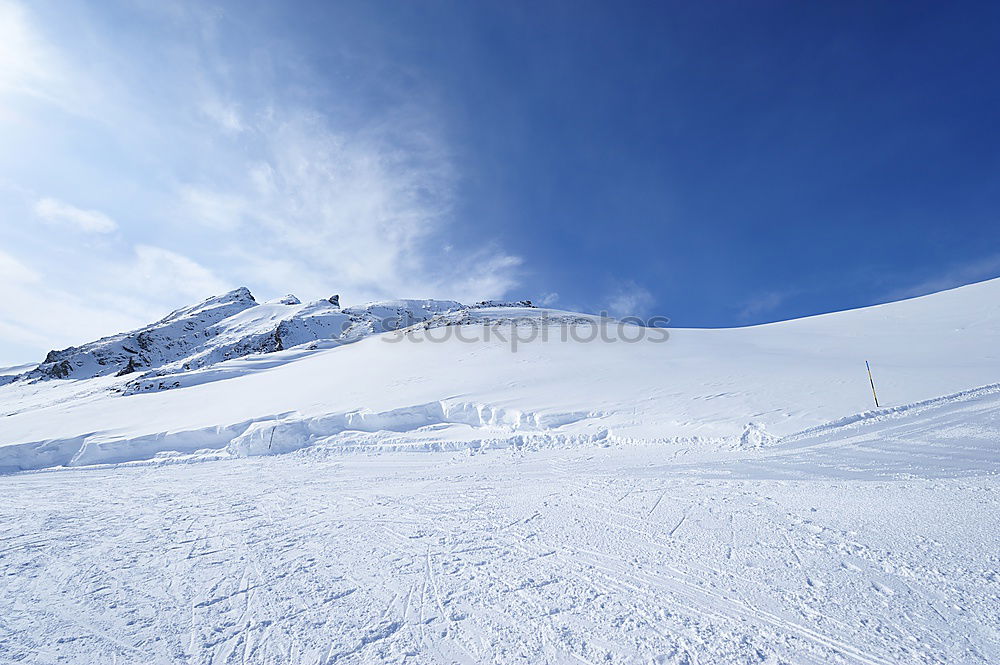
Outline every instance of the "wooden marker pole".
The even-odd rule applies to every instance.
[[[880,408],[876,393],[871,371],[870,366],[866,359],[866,366],[868,373],[871,386],[876,407]]]

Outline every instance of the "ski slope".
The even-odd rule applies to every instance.
[[[589,326],[586,315],[515,306],[441,309],[404,332],[373,333],[348,344],[311,343],[175,371],[176,388],[131,395],[113,372],[80,379],[14,380],[0,390],[0,663],[806,663],[1000,663],[1000,357],[1000,279],[897,303],[750,328],[716,330],[670,329],[668,338],[633,343],[562,340],[560,330]],[[542,319],[552,334],[511,348],[511,337],[537,332]],[[872,363],[882,408],[874,409],[864,361]]]
[[[19,381],[0,388],[0,469],[13,470],[145,460],[165,453],[243,455],[283,452],[314,445],[377,449],[473,448],[528,444],[625,443],[703,441],[709,444],[739,440],[750,423],[778,437],[873,408],[864,361],[871,360],[883,406],[903,405],[999,381],[1000,279],[925,297],[862,309],[749,328],[712,330],[680,329],[649,332],[640,342],[575,341],[560,331],[588,329],[587,324],[558,322],[598,319],[540,309],[484,308],[453,326],[373,335],[349,345],[320,350],[305,347],[240,358],[174,375],[181,388],[147,394],[118,395],[128,377],[103,376],[82,380]],[[522,323],[551,315],[548,339],[511,346],[513,336],[539,335],[538,328]]]
[[[0,661],[61,663],[857,663],[991,663],[1000,660],[1000,579],[998,575],[1000,390],[991,389],[816,431],[770,449],[704,452],[655,445],[421,454],[346,455],[317,446],[286,455],[178,465],[83,469],[21,474],[3,479],[5,500],[0,503]]]

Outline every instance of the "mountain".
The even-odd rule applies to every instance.
[[[182,374],[253,354],[270,353],[322,341],[329,346],[353,342],[367,336],[429,320],[437,315],[485,307],[487,303],[469,306],[454,301],[422,300],[400,300],[376,302],[356,307],[340,308],[339,296],[305,304],[293,295],[258,304],[246,286],[175,311],[158,321],[139,329],[107,337],[75,347],[51,351],[38,366],[2,377],[7,383],[15,380],[86,379],[111,375],[130,378],[119,388],[126,393],[160,390],[178,386],[177,377]]]
[[[648,329],[583,314],[532,307],[526,302],[465,305],[450,301],[399,300],[341,309],[335,299],[302,305],[292,297],[259,305],[244,288],[177,311],[148,327],[51,354],[46,361],[0,388],[0,417],[4,424],[0,468],[12,469],[129,461],[176,455],[238,456],[273,453],[314,446],[369,450],[563,445],[686,441],[694,445],[764,445],[787,435],[871,410],[874,404],[864,361],[870,361],[882,407],[894,408],[1000,381],[1000,279],[915,299],[755,327],[728,329]]]

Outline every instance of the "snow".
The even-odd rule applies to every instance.
[[[0,367],[0,376],[14,376],[19,375],[32,369],[36,365],[30,364],[24,364],[20,365]]]
[[[0,546],[0,662],[271,663],[509,663],[988,663],[1000,661],[1000,488],[999,279],[912,300],[757,327],[713,330],[624,330],[594,317],[509,303],[390,302],[340,310],[329,302],[252,304],[217,320],[235,343],[281,322],[354,313],[362,323],[350,345],[318,336],[300,346],[172,371],[173,389],[127,394],[127,376],[12,381],[0,393]],[[563,339],[593,324],[646,337],[638,342]],[[410,329],[381,333],[377,321],[403,313]],[[870,360],[882,408],[874,408],[864,361]]]
[[[410,325],[465,306],[453,301],[401,300],[370,303],[360,307],[341,309],[337,297],[304,304],[291,294],[259,305],[247,288],[243,287],[175,311],[158,321],[143,328],[111,336],[76,347],[51,351],[40,365],[17,372],[6,372],[2,385],[16,378],[25,381],[57,379],[86,379],[112,375],[127,377],[116,390],[127,394],[168,389],[181,386],[187,374],[231,359],[286,349],[323,340],[328,346],[353,342],[365,336],[384,332],[388,323],[397,327]]]
[[[170,374],[170,381],[180,389],[122,396],[114,392],[135,384],[128,376],[79,381],[16,382],[0,388],[3,428],[0,469],[14,470],[148,459],[160,453],[209,449],[237,454],[287,451],[308,445],[363,445],[438,449],[509,445],[526,437],[550,444],[703,441],[707,444],[739,441],[751,421],[761,442],[865,411],[873,405],[864,362],[870,359],[883,406],[904,405],[996,382],[1000,323],[1000,279],[926,297],[858,310],[743,329],[693,330],[610,329],[616,337],[646,336],[639,342],[587,340],[602,321],[594,317],[534,308],[488,307],[473,309],[438,301],[395,301],[342,310],[327,303],[246,306],[223,319],[220,348],[230,348],[278,320],[304,327],[329,325],[331,315],[364,314],[357,343],[316,349],[305,347],[229,360]],[[401,316],[416,328],[379,335],[379,321]],[[280,442],[277,449],[244,444],[268,427]],[[400,442],[400,430],[414,435]]]

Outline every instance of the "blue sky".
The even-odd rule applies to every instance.
[[[305,300],[340,292],[347,303],[390,297],[531,298],[562,308],[669,317],[680,326],[742,325],[860,306],[1000,276],[1000,83],[1000,6],[993,3],[340,2],[220,3],[141,0],[82,3],[0,1],[0,364],[36,359],[45,351],[145,323],[180,305],[244,284],[262,299],[293,292]]]

